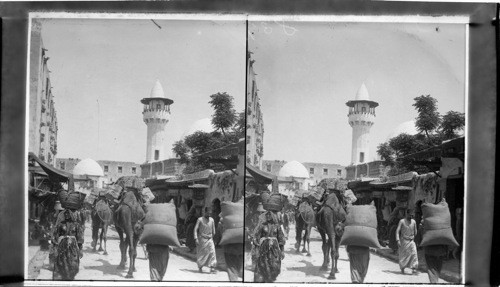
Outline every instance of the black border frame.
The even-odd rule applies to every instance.
[[[469,88],[467,149],[467,179],[468,201],[466,210],[467,222],[465,254],[465,283],[476,285],[500,284],[500,272],[495,272],[495,265],[500,263],[499,231],[493,232],[494,206],[499,207],[499,200],[494,201],[495,179],[497,98],[498,91],[497,52],[498,34],[497,5],[493,3],[373,2],[357,0],[348,1],[332,0],[238,0],[186,1],[172,1],[88,2],[0,2],[0,11],[2,34],[2,51],[1,62],[2,68],[0,114],[0,176],[0,252],[0,282],[17,282],[24,280],[24,216],[25,200],[24,195],[25,149],[24,144],[27,59],[28,12],[146,13],[203,13],[226,14],[301,15],[392,15],[449,16],[458,15],[470,17],[469,32]],[[498,211],[494,223],[500,221]]]

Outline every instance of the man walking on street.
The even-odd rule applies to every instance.
[[[352,283],[363,283],[367,273],[369,264],[370,256],[369,247],[361,246],[348,245],[346,248],[350,262],[351,278]]]
[[[146,249],[148,253],[149,265],[150,275],[151,281],[162,281],[167,269],[169,258],[169,245],[150,244],[146,244]]]
[[[427,267],[427,271],[430,283],[438,283],[440,274],[442,267],[444,259],[447,255],[448,251],[448,247],[445,245],[430,245],[424,247],[424,254]]]
[[[238,277],[242,278],[243,269],[244,253],[243,249],[244,249],[243,243],[237,243],[231,244],[224,245],[224,254],[229,280],[233,282],[240,281]]]
[[[215,225],[213,219],[210,217],[211,211],[209,207],[205,207],[204,216],[199,218],[196,223],[194,230],[194,237],[197,247],[197,261],[198,267],[200,272],[202,272],[202,267],[205,266],[209,267],[211,269],[211,273],[216,273],[215,268],[217,263],[216,260],[216,256],[215,247],[214,243],[213,238],[215,234]]]
[[[406,218],[400,220],[396,232],[396,239],[398,244],[399,250],[399,265],[403,274],[405,268],[411,268],[413,272],[411,273],[416,274],[416,270],[418,267],[418,257],[416,245],[414,239],[417,233],[417,226],[415,221],[412,217],[411,211],[408,208],[406,211]]]

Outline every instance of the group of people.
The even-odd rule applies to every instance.
[[[203,215],[197,218],[193,226],[188,226],[194,222],[188,221],[187,241],[195,244],[196,248],[197,264],[199,272],[203,273],[203,267],[208,267],[211,273],[216,273],[217,262],[214,238],[216,234],[215,220],[211,217],[212,211],[210,207],[205,207],[203,211]],[[169,257],[169,245],[147,244],[147,249],[149,261],[150,277],[152,281],[162,281],[167,269]],[[230,244],[224,245],[224,258],[226,262],[227,272],[230,281],[238,281],[238,278],[242,278],[243,268],[243,242],[240,244]],[[193,208],[197,210],[195,214],[200,214],[203,207],[197,206]]]
[[[398,252],[399,266],[402,274],[405,274],[405,268],[412,269],[412,274],[418,274],[418,255],[415,240],[418,230],[416,221],[413,219],[414,215],[410,209],[405,210],[405,217],[399,221],[396,232],[396,239],[398,246]],[[347,246],[347,252],[349,257],[351,270],[351,279],[353,283],[363,283],[366,276],[369,264],[369,248],[361,246]],[[438,283],[443,263],[448,253],[448,245],[430,245],[423,247],[424,251],[424,257],[426,262],[428,275],[430,283]]]

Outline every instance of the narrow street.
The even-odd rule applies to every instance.
[[[329,271],[320,271],[323,260],[323,256],[321,246],[322,245],[321,238],[316,228],[312,229],[310,248],[312,256],[309,257],[304,253],[297,254],[294,247],[295,243],[295,226],[291,224],[289,236],[285,246],[285,257],[282,263],[281,272],[276,281],[277,282],[320,282],[343,283],[351,283],[349,259],[344,245],[339,249],[340,255],[338,262],[339,273],[336,274],[336,280],[328,280]],[[421,272],[416,275],[411,275],[411,270],[405,269],[406,274],[402,274],[398,264],[371,252],[368,272],[364,283],[429,283],[427,274]],[[254,274],[250,269],[251,264],[250,253],[246,253],[245,268],[245,272],[244,276],[246,282],[252,282]],[[441,279],[439,283],[449,283]]]
[[[107,239],[107,247],[108,255],[102,255],[103,251],[97,252],[93,251],[91,245],[92,240],[91,235],[91,225],[87,222],[85,233],[85,242],[83,246],[84,255],[80,263],[80,271],[74,280],[125,280],[129,281],[133,280],[146,281],[150,281],[149,268],[149,263],[146,258],[142,247],[138,245],[136,262],[136,272],[134,272],[134,278],[130,279],[125,278],[128,268],[129,259],[127,261],[127,270],[118,270],[117,267],[120,261],[119,237],[113,227],[108,228]],[[163,281],[228,281],[228,277],[226,272],[219,271],[215,274],[209,273],[209,268],[204,268],[202,273],[199,272],[196,262],[194,262],[176,254],[171,251],[167,270]],[[30,279],[45,280],[52,280],[52,271],[48,269],[49,265],[48,255],[43,262],[43,265],[38,276]]]

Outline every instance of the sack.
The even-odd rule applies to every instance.
[[[422,204],[422,210],[424,223],[423,226],[423,237],[420,246],[439,245],[448,245],[457,247],[459,245],[453,234],[451,226],[451,216],[447,202],[442,202],[437,204],[425,203]]]
[[[276,194],[272,194],[266,202],[263,201],[263,206],[265,210],[269,211],[273,211],[277,212],[282,210],[283,206],[283,204],[281,194],[280,194],[274,193]]]
[[[223,231],[221,240],[219,244],[222,245],[237,243],[244,244],[244,205],[242,201],[234,203],[232,202],[221,202],[221,215],[224,229]]]
[[[381,248],[378,240],[377,229],[376,207],[371,205],[361,205],[357,206],[349,206],[347,212],[344,233],[340,243],[342,245],[350,245],[363,246],[377,248]]]
[[[166,245],[180,247],[180,244],[177,235],[177,227],[176,229],[177,222],[175,210],[175,206],[172,201],[170,203],[162,204],[151,204],[147,205],[147,211],[146,216],[143,222],[144,224],[144,228],[139,243],[142,244],[153,244]]]

